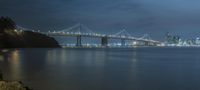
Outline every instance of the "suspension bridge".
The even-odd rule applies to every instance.
[[[121,41],[120,45],[121,47],[132,46],[157,46],[162,43],[161,42],[151,39],[151,38],[148,34],[144,34],[144,36],[137,38],[138,37],[133,37],[128,31],[124,29],[114,34],[102,34],[96,33],[92,30],[86,26],[82,24],[79,23],[75,25],[66,29],[61,30],[57,31],[59,30],[44,32],[40,32],[40,30],[33,30],[31,31],[36,32],[48,35],[48,36],[56,38],[57,37],[76,37],[76,41],[75,45],[76,47],[80,47],[85,46],[82,43],[82,41],[83,37],[94,38],[100,38],[101,43],[100,47],[111,47],[113,46],[109,44],[109,39],[116,39]],[[23,31],[28,30],[30,31],[31,29],[24,28],[19,26],[17,26],[17,29]],[[131,41],[134,43],[127,45],[127,41]]]

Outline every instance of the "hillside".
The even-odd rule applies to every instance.
[[[0,48],[32,48],[32,47],[36,48],[40,48],[47,47],[47,48],[52,47],[60,47],[57,41],[53,38],[46,35],[35,32],[29,31],[22,31],[16,30],[16,27],[14,21],[13,22],[10,18],[6,17],[1,17],[0,20]]]

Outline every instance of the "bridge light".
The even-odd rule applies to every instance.
[[[137,42],[135,41],[134,40],[132,44],[134,45],[137,45]]]
[[[16,28],[14,31],[17,32]]]

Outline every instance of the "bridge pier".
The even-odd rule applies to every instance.
[[[76,46],[80,47],[81,45],[82,47],[81,40],[81,35],[80,35],[76,37],[78,38],[77,39]]]
[[[144,42],[143,41],[139,41],[135,40],[134,46],[144,46]]]
[[[108,45],[108,37],[102,37],[101,40],[101,44],[103,47],[107,47]]]
[[[158,44],[151,42],[145,41],[144,44],[146,46],[156,46]]]
[[[149,42],[151,43],[148,45],[153,46],[157,46],[157,43],[153,42]]]
[[[149,46],[151,44],[149,42],[145,41],[144,42],[144,46]]]
[[[122,38],[121,41],[121,46],[124,47],[126,43],[124,38]]]
[[[143,44],[143,46],[156,46],[160,44],[158,42],[154,42],[144,41]]]
[[[156,45],[152,42],[149,42],[149,46],[154,46]]]

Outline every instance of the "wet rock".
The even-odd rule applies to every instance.
[[[1,69],[0,72],[0,80],[3,80],[3,75]]]
[[[0,90],[32,90],[26,87],[19,81],[0,81]]]

